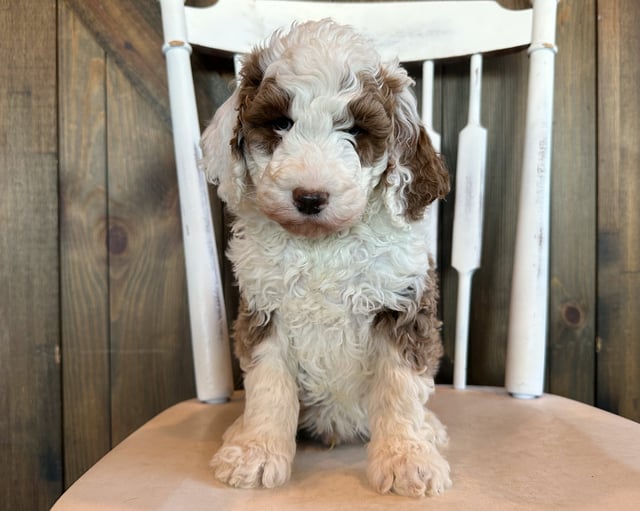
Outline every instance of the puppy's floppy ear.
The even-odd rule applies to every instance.
[[[405,222],[421,219],[427,206],[437,198],[442,198],[450,191],[449,175],[440,156],[435,151],[417,112],[417,102],[411,88],[413,82],[408,76],[405,70],[396,63],[385,65],[381,72],[383,83],[388,92],[392,107],[392,121],[393,127],[389,148],[389,164],[384,176],[386,188],[385,193],[385,204],[395,219],[403,218]]]
[[[203,152],[202,164],[208,180],[218,186],[218,195],[227,205],[232,212],[239,207],[246,183],[246,170],[245,163],[241,148],[242,140],[238,116],[239,91],[237,87],[233,94],[219,107],[210,123],[201,137],[201,145]]]

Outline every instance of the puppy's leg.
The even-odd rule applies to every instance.
[[[440,494],[452,484],[449,475],[449,466],[437,448],[447,442],[446,430],[432,412],[425,409],[425,404],[434,387],[433,377],[417,374],[398,353],[396,349],[388,343],[382,343],[369,405],[371,436],[368,452],[367,474],[371,485],[380,493],[394,492],[401,495],[416,496]]]
[[[211,462],[215,477],[221,481],[233,486],[247,488],[263,486],[268,488],[282,485],[288,481],[291,471],[291,465],[296,449],[295,438],[297,427],[299,408],[295,379],[284,361],[282,350],[274,336],[264,339],[255,349],[244,379],[246,400],[244,414],[225,432],[223,445],[215,455]]]

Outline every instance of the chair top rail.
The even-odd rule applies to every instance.
[[[220,0],[210,7],[185,7],[189,43],[231,53],[247,53],[258,43],[266,39],[276,29],[289,27],[295,20],[315,20],[332,17],[336,22],[352,25],[371,39],[384,59],[398,58],[402,62],[409,62],[441,59],[502,50],[524,46],[531,43],[532,9],[512,10],[504,8],[492,0],[440,1],[422,1],[335,3],[321,1],[275,0]]]

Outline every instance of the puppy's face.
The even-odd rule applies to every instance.
[[[268,67],[256,89],[246,93],[238,118],[243,139],[239,140],[255,192],[256,204],[264,214],[294,234],[315,237],[344,229],[358,221],[368,204],[369,196],[387,165],[387,141],[391,133],[391,116],[372,77],[366,75],[354,76],[349,69],[342,70],[341,76],[327,76],[327,71],[302,70],[292,64],[297,61],[282,58]],[[302,59],[309,56],[299,53],[294,56]],[[245,80],[252,80],[247,69]],[[299,70],[294,75],[291,68]]]
[[[420,217],[425,205],[443,192],[444,186],[436,185],[436,190],[420,190],[426,195],[411,206],[407,197],[408,187],[421,185],[423,172],[442,174],[444,169],[433,169],[418,160],[426,150],[433,161],[438,160],[418,120],[413,96],[409,95],[410,108],[405,107],[401,94],[407,92],[410,81],[402,70],[395,76],[381,65],[378,55],[368,44],[349,29],[329,22],[316,22],[299,26],[283,37],[275,36],[266,48],[258,49],[244,59],[240,85],[230,100],[234,105],[233,112],[217,114],[202,143],[206,153],[211,137],[220,135],[218,126],[233,124],[221,117],[236,115],[230,147],[236,179],[233,184],[225,183],[224,172],[213,170],[220,183],[220,195],[228,202],[233,202],[231,186],[244,188],[238,206],[244,201],[252,201],[262,213],[296,236],[319,237],[347,228],[360,221],[379,183],[389,190],[387,200],[397,201],[395,214],[414,219]],[[421,210],[414,218],[407,214],[411,207]],[[410,168],[412,163],[422,167],[416,172]],[[382,190],[377,194],[381,199],[386,195]]]

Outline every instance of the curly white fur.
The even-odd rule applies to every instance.
[[[247,56],[241,85],[218,111],[203,137],[206,170],[235,218],[229,253],[247,311],[236,325],[237,349],[245,375],[246,409],[225,435],[224,444],[211,462],[217,478],[237,487],[279,486],[288,480],[295,451],[295,434],[299,427],[331,444],[370,438],[368,476],[376,490],[416,496],[441,492],[450,485],[448,465],[437,449],[446,442],[446,430],[424,406],[434,389],[433,378],[438,362],[425,351],[438,341],[438,319],[424,308],[425,298],[438,296],[434,280],[429,277],[427,229],[418,218],[430,200],[447,192],[448,182],[442,168],[425,168],[424,160],[437,162],[419,120],[407,73],[395,63],[384,64],[369,43],[350,29],[326,20],[294,26],[288,34],[276,33],[267,45]],[[378,326],[380,317],[387,316],[399,331],[424,313],[430,338],[413,339],[412,328],[402,349],[389,330]]]

